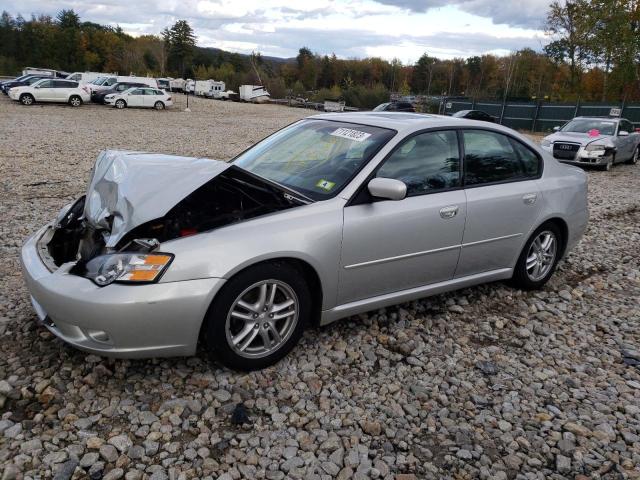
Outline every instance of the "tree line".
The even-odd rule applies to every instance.
[[[291,95],[320,100],[327,98],[342,98],[350,105],[366,109],[388,100],[390,92],[435,96],[468,96],[473,98],[565,101],[640,100],[640,0],[567,0],[549,5],[545,28],[550,40],[542,50],[522,49],[505,56],[487,55],[441,60],[425,53],[413,64],[373,57],[361,59],[343,59],[333,55],[320,55],[303,46],[295,58],[289,60],[264,57],[259,53],[245,55],[196,46],[196,35],[187,21],[181,19],[158,35],[130,36],[120,28],[84,21],[72,10],[63,10],[55,17],[40,15],[28,19],[3,12],[0,18],[0,74],[10,75],[19,72],[25,66],[49,67],[67,71],[97,71],[144,75],[223,80],[229,88],[236,90],[240,84],[264,84],[275,99]]]

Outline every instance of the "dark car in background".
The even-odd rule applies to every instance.
[[[412,104],[408,102],[402,101],[396,102],[390,102],[381,104],[374,108],[373,111],[379,111],[400,112],[416,112]]]
[[[3,82],[0,87],[5,95],[8,95],[10,89],[15,87],[24,86],[28,86],[44,78],[50,78],[50,76],[44,75],[24,75],[26,76],[19,77],[11,81]]]
[[[494,123],[496,123],[496,119],[492,116],[485,112],[478,110],[461,110],[451,115],[457,118],[463,118],[471,120],[476,120]]]
[[[117,94],[134,87],[147,87],[148,85],[140,83],[134,82],[118,82],[111,86],[110,88],[105,90],[95,91],[91,93],[91,101],[95,103],[105,104],[105,96],[111,94]]]

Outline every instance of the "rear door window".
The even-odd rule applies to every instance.
[[[541,165],[539,157],[527,147],[503,134],[482,130],[467,130],[463,132],[464,148],[464,182],[466,186],[471,186],[521,180],[538,177]]]

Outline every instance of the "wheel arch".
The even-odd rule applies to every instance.
[[[308,284],[312,302],[312,317],[310,320],[309,325],[313,327],[319,326],[321,317],[323,297],[323,291],[321,279],[316,269],[307,261],[298,257],[288,256],[276,256],[276,257],[258,260],[244,265],[234,270],[224,277],[227,281],[251,268],[261,265],[269,265],[288,264],[299,270],[304,279]],[[223,286],[211,299],[206,311],[205,315],[202,319],[198,337],[198,343],[202,343],[206,329],[206,319],[212,306],[220,292],[225,287]]]
[[[568,224],[562,217],[558,216],[552,216],[545,219],[538,224],[532,231],[530,236],[537,230],[542,226],[549,223],[554,224],[560,231],[562,236],[561,240],[560,249],[560,254],[559,258],[563,258],[569,239],[569,228]]]

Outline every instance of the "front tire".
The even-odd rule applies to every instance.
[[[156,103],[155,101],[154,108],[157,110],[164,110],[165,108],[164,102],[158,101]]]
[[[115,102],[115,107],[118,109],[122,109],[126,108],[126,103],[124,100],[120,99]]]
[[[531,290],[538,289],[545,285],[554,272],[561,255],[563,246],[563,238],[562,233],[557,225],[553,223],[545,223],[534,232],[526,243],[516,264],[512,279],[512,284],[516,287],[525,290]]]
[[[74,95],[69,98],[69,104],[73,107],[80,107],[82,104],[83,103],[81,98],[79,96],[75,95]]]
[[[227,282],[212,303],[205,319],[205,334],[206,346],[213,357],[229,368],[244,371],[260,369],[274,364],[290,352],[298,342],[303,332],[306,322],[310,318],[312,305],[309,289],[302,273],[292,265],[278,262],[257,265],[241,272]]]
[[[35,103],[35,101],[34,97],[30,94],[22,94],[19,99],[22,104],[28,106],[29,106]]]
[[[608,159],[607,163],[601,166],[600,167],[601,170],[606,171],[611,171],[612,168],[615,161],[615,157],[613,156],[612,156]]]

